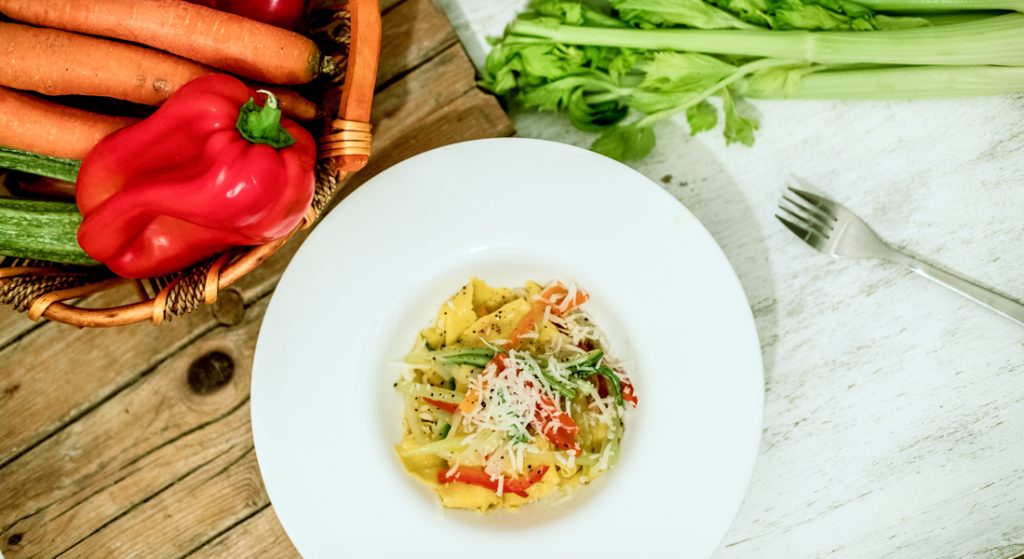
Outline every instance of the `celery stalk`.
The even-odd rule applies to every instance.
[[[877,11],[904,12],[936,12],[978,10],[1006,10],[1024,12],[1024,0],[858,0],[857,3]]]
[[[903,30],[864,32],[755,31],[739,30],[650,30],[591,28],[559,25],[555,26],[519,19],[509,27],[513,35],[540,38],[563,44],[678,51],[802,60],[824,64],[850,64],[857,63],[911,65],[983,65],[1024,66],[1024,14],[1009,14],[974,22]]]
[[[948,98],[1008,94],[1024,90],[1024,68],[1019,67],[931,66],[917,66],[823,71],[810,73],[801,77],[794,89],[789,91],[773,86],[771,82],[760,81],[755,78],[743,80],[732,86],[737,93],[751,98],[772,99],[828,99],[839,100]]]
[[[913,14],[913,16],[926,20],[932,25],[948,25],[975,22],[985,19],[998,16],[1004,14],[1001,12],[979,11],[958,11],[954,12],[935,12],[924,14]]]

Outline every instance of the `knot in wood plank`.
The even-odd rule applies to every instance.
[[[221,351],[212,351],[197,358],[189,367],[187,379],[190,388],[194,393],[202,395],[212,393],[227,384],[233,376],[235,368],[235,363],[232,357]]]

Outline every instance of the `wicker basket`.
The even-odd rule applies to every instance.
[[[311,21],[318,16],[324,25],[317,30],[333,35],[336,52],[325,52],[340,60],[347,60],[344,75],[317,87],[323,113],[323,134],[319,141],[315,196],[303,222],[287,236],[264,245],[232,250],[171,276],[142,280],[129,280],[117,277],[104,268],[86,268],[0,257],[0,301],[35,320],[41,317],[81,327],[112,327],[150,320],[156,325],[216,301],[220,290],[236,282],[280,249],[298,231],[312,225],[326,209],[340,182],[349,174],[363,168],[370,154],[371,128],[369,121],[380,48],[381,24],[378,0],[348,0],[344,2],[318,0],[312,3]],[[111,308],[84,308],[70,302],[129,282],[135,283],[141,301]]]

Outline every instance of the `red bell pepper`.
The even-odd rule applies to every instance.
[[[497,492],[498,488],[498,481],[492,478],[482,468],[474,467],[458,466],[454,470],[446,469],[439,470],[437,477],[439,483],[446,484],[456,482],[479,486]],[[505,478],[502,489],[503,493],[515,494],[524,498],[528,497],[527,489],[541,480],[549,468],[545,465],[522,477],[512,478]]]
[[[84,219],[78,231],[78,242],[88,254],[125,278],[155,277],[177,271],[232,247],[262,244],[284,236],[296,227],[312,201],[316,144],[310,133],[288,119],[283,119],[272,96],[262,108],[253,102],[259,95],[238,80],[226,75],[211,75],[195,79],[175,93],[151,117],[111,134],[96,145],[83,160],[76,184],[76,200]]]
[[[236,14],[251,19],[295,31],[299,26],[304,14],[305,4],[304,0],[189,0],[193,3],[201,4],[218,10]]]

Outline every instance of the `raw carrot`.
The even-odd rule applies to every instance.
[[[327,57],[322,57],[318,48],[309,38],[290,31],[204,6],[178,0],[34,0],[0,0],[0,12],[13,19],[41,26],[52,27],[140,43],[246,77],[273,84],[295,84],[309,82],[318,75],[323,67],[330,68],[332,61]]]
[[[138,46],[51,29],[45,29],[0,22],[0,44],[5,45],[0,51],[0,85],[52,95],[89,95],[111,97],[148,105],[158,105],[177,89],[196,77],[211,73],[209,68],[175,56]],[[49,5],[45,1],[38,5]]]
[[[198,77],[214,73],[213,69],[179,57],[144,47],[52,29],[37,28],[16,24],[0,23],[0,44],[5,45],[0,52],[0,86],[34,91],[48,95],[83,95],[109,97],[152,106],[159,105],[181,86]],[[317,116],[318,110],[315,104],[293,91],[275,87],[270,89],[283,101],[281,107],[288,116],[301,120],[311,120]]]
[[[277,100],[280,108],[288,117],[301,121],[310,121],[316,118],[320,115],[320,111],[317,105],[313,102],[307,99],[297,92],[293,90],[281,87],[268,86],[250,85],[253,89],[265,89],[273,93]]]
[[[103,115],[54,103],[30,94],[13,90],[0,86],[0,146],[61,158],[80,159],[101,139],[112,132],[136,121],[132,118]]]

